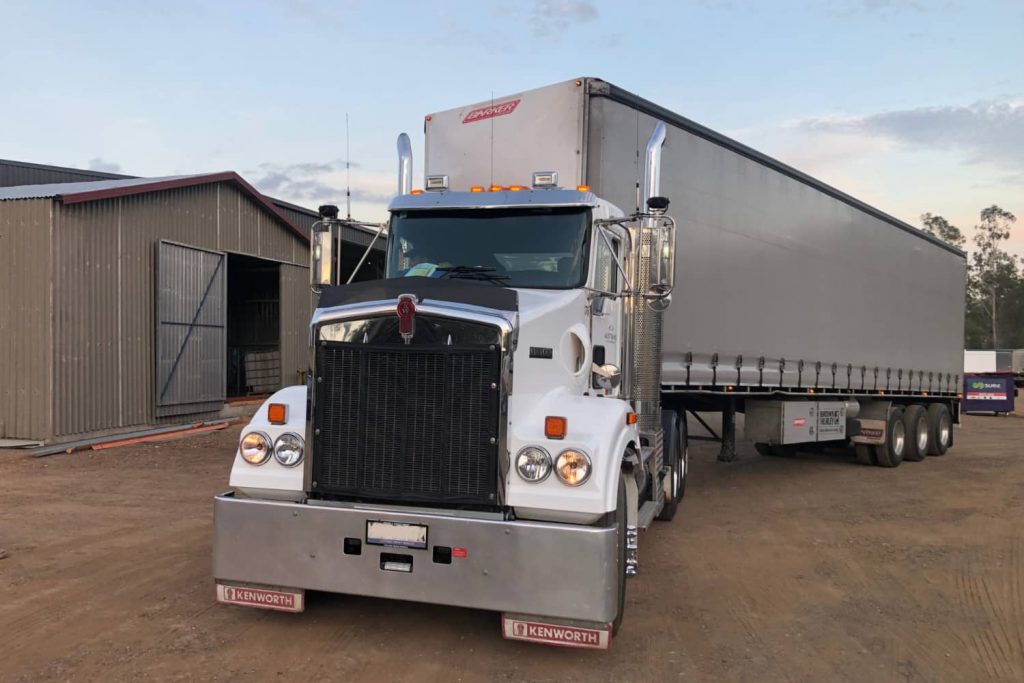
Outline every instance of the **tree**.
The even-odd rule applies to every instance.
[[[1005,297],[1019,288],[1020,276],[1017,257],[1006,252],[1001,245],[1010,237],[1012,225],[1016,220],[1015,215],[993,204],[980,212],[981,222],[976,226],[973,241],[976,248],[972,254],[969,278],[970,301],[983,311],[989,323],[991,348],[999,348],[1000,336],[1000,313]]]
[[[945,218],[930,213],[926,213],[921,216],[924,232],[929,234],[946,242],[951,245],[963,250],[966,243],[966,239],[960,229],[948,222]]]

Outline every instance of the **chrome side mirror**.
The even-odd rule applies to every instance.
[[[618,366],[611,364],[606,364],[602,365],[592,364],[592,371],[594,378],[594,383],[600,388],[608,390],[613,390],[619,386],[621,382],[621,372]]]
[[[322,287],[334,284],[334,232],[332,221],[319,221],[311,227],[310,254],[310,272],[311,286],[318,293]]]

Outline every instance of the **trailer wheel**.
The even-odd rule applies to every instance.
[[[930,427],[926,407],[920,404],[914,404],[909,406],[904,410],[903,419],[906,435],[905,459],[909,461],[923,461],[928,452],[930,439]]]
[[[903,410],[901,406],[890,406],[887,422],[885,440],[883,444],[874,446],[874,451],[878,466],[885,467],[897,467],[903,460],[906,450],[907,434],[903,419]]]
[[[952,421],[948,407],[941,403],[933,403],[927,407],[927,416],[929,427],[929,442],[928,455],[943,456],[952,445],[953,437]]]
[[[612,623],[612,636],[617,635],[624,617],[626,585],[627,518],[626,509],[626,489],[624,480],[620,479],[615,517],[618,531],[617,536],[617,545],[618,565],[617,569],[618,589],[618,608],[617,613]]]
[[[859,444],[855,444],[855,450],[857,461],[863,465],[879,465],[875,454],[874,446],[867,444]]]
[[[671,486],[671,494],[665,501],[663,507],[656,518],[661,521],[670,521],[675,517],[680,503],[685,493],[686,479],[688,468],[688,451],[686,423],[677,412],[670,410],[662,410],[662,424],[664,435],[664,462],[669,471],[666,475],[669,479]]]

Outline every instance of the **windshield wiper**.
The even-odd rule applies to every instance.
[[[496,268],[485,266],[470,266],[458,265],[460,266],[443,267],[439,267],[435,270],[442,271],[445,273],[441,278],[453,278],[468,279],[488,281],[500,286],[506,286],[500,281],[511,279],[512,276],[495,274]]]

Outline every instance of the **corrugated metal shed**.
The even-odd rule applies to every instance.
[[[0,437],[57,441],[129,430],[164,421],[181,421],[180,415],[163,416],[158,409],[158,294],[157,261],[160,244],[174,243],[186,252],[223,253],[227,267],[245,268],[261,263],[262,277],[278,277],[276,285],[282,383],[293,384],[307,363],[306,327],[312,307],[308,282],[308,245],[304,232],[235,173],[153,179],[119,179],[0,190],[0,366]],[[199,328],[220,316],[215,301],[206,295],[215,257],[201,268],[182,267],[165,274],[163,290],[194,293],[183,305],[196,307],[193,314],[176,312],[170,323]],[[205,355],[178,362],[196,379],[198,396],[208,398],[212,389],[203,382]],[[207,401],[182,412],[202,418],[219,408],[218,401]],[[188,403],[189,382],[175,390],[180,405]]]
[[[80,169],[0,159],[0,187],[71,182],[125,178],[129,178],[134,176],[123,175],[85,169]]]

